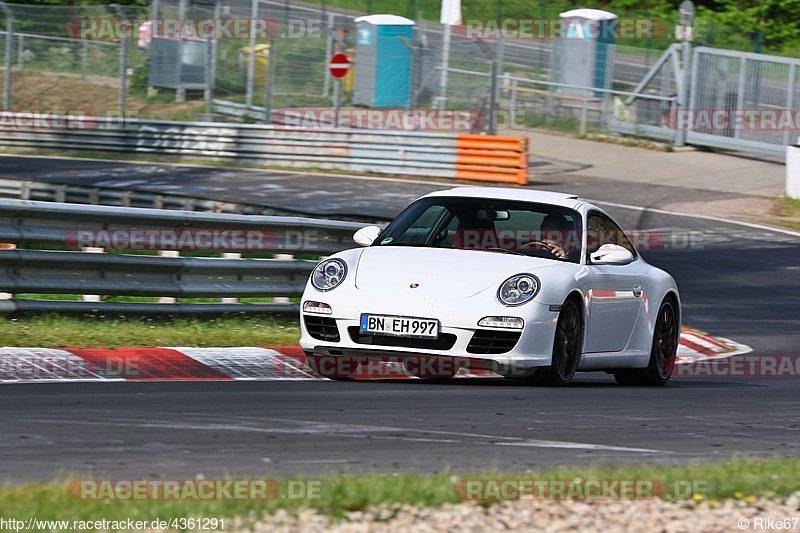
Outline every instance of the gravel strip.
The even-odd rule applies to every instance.
[[[647,500],[522,500],[504,501],[485,508],[470,502],[439,507],[383,506],[364,512],[349,513],[344,521],[336,522],[312,510],[304,510],[294,516],[282,510],[269,516],[255,527],[257,533],[276,532],[394,532],[403,531],[426,532],[451,531],[469,532],[502,531],[506,530],[548,532],[576,531],[619,532],[724,532],[761,529],[768,530],[766,523],[760,528],[756,519],[778,520],[800,518],[800,491],[783,501],[758,499],[692,502],[674,502],[657,499]],[[800,531],[800,525],[790,521],[788,530]]]

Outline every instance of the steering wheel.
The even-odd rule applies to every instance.
[[[544,249],[549,251],[554,245],[547,243],[543,241],[533,240],[534,241],[529,241],[519,246],[520,249],[533,246],[537,246],[539,248]]]
[[[545,241],[532,240],[534,241],[529,241],[519,246],[520,249],[532,247],[536,247],[553,255],[562,259],[566,259],[566,253],[564,249],[556,244]]]

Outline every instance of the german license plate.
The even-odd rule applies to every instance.
[[[439,324],[438,320],[422,318],[388,315],[364,314],[360,316],[360,333],[403,337],[436,339],[438,335]]]

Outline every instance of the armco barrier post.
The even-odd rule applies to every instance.
[[[158,257],[171,257],[175,258],[180,257],[180,252],[177,250],[158,250]],[[160,296],[156,298],[156,302],[162,304],[173,304],[177,302],[177,299],[174,297],[164,296]]]
[[[97,294],[81,294],[81,300],[85,302],[101,302],[101,295]],[[101,247],[83,247],[82,250],[85,253],[104,253],[105,249]]]
[[[0,250],[13,250],[17,248],[16,244],[12,243],[0,243]],[[0,292],[0,300],[9,300],[14,296],[10,293],[6,292]]]
[[[242,254],[237,252],[225,252],[220,255],[224,259],[242,259]],[[227,304],[235,304],[239,303],[239,297],[220,297],[220,303]]]
[[[786,195],[791,198],[796,199],[800,199],[800,139],[797,140],[799,144],[787,146],[786,163]]]
[[[280,260],[293,260],[295,255],[291,254],[275,254],[273,259]],[[291,299],[288,297],[274,297],[273,300],[274,303],[290,303]]]

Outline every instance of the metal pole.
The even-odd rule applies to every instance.
[[[338,77],[335,81],[334,90],[334,100],[335,104],[334,113],[334,127],[338,128],[340,123],[340,115],[342,84],[342,79]]]
[[[610,68],[606,68],[606,78],[604,81],[604,89],[610,89],[613,84],[613,71],[615,63],[616,53],[616,44],[608,44],[607,65],[611,66]],[[610,93],[602,93],[601,115],[600,124],[601,128],[606,127],[608,121],[609,107],[613,108],[613,97],[608,94]]]
[[[156,30],[158,26],[157,22],[159,18],[160,10],[159,0],[152,0],[151,5],[150,20],[151,35],[150,50],[152,50],[153,42],[159,36]],[[147,96],[149,97],[156,93],[156,88],[150,84],[151,76],[153,71],[152,58],[148,51],[148,59],[147,63],[148,71]],[[81,59],[85,61],[85,56]],[[85,65],[81,67],[85,70]]]
[[[504,41],[498,38],[492,60],[490,84],[489,105],[489,115],[487,125],[488,133],[492,135],[496,134],[497,128],[497,112],[498,80],[500,69],[500,65],[502,61]]]
[[[790,65],[787,93],[786,109],[791,110],[794,105],[794,89],[796,81],[796,76],[797,68],[795,64]],[[783,144],[787,145],[791,144],[790,132],[787,128],[784,132]]]
[[[176,101],[181,102],[185,101],[185,89],[183,86],[183,78],[182,74],[183,66],[183,53],[182,55],[183,41],[182,36],[179,36],[176,45],[176,57],[177,55],[176,68],[177,73],[176,76],[177,81],[176,96]],[[179,21],[185,21],[186,0],[179,0],[178,15]],[[154,21],[154,27],[157,25]]]
[[[81,44],[81,76],[84,77],[86,76],[88,61],[88,40],[83,40]]]
[[[5,69],[6,69],[4,81],[3,104],[3,110],[7,111],[10,110],[11,102],[12,80],[12,72],[13,60],[12,56],[13,34],[13,16],[11,10],[4,2],[0,2],[0,8],[4,12],[6,19],[6,32],[5,55]]]
[[[258,0],[251,0],[250,21],[249,30],[249,50],[248,67],[246,87],[246,103],[248,107],[253,105],[253,96],[255,69],[255,49],[256,43],[255,26],[255,22],[258,15]]]
[[[743,56],[740,60],[739,67],[740,67],[737,94],[736,111],[737,113],[744,110],[745,102],[745,91],[747,71],[747,58]],[[737,128],[734,131],[734,137],[739,138],[741,135],[741,129]]]
[[[410,79],[410,89],[408,102],[406,108],[409,109],[416,109],[418,91],[418,87],[420,80],[419,72],[420,54],[422,49],[419,43],[418,34],[417,34],[412,42],[405,37],[400,35],[400,39],[411,54],[411,64],[409,69]]]
[[[437,105],[439,110],[444,110],[446,102],[447,83],[449,60],[450,46],[452,27],[450,24],[445,24],[444,28],[442,54],[440,66],[440,74],[439,93]]]
[[[563,44],[561,39],[557,39],[551,46],[551,52],[549,56],[549,67],[550,79],[560,81],[561,77],[560,66],[559,68],[561,57]],[[547,85],[547,94],[545,100],[545,108],[546,124],[551,125],[554,116],[555,88],[553,85]]]
[[[327,39],[325,57],[328,58],[332,57],[333,39],[333,30],[335,22],[335,13],[328,13],[328,25],[326,29]],[[324,75],[323,92],[323,96],[326,97],[329,95],[331,75],[328,68],[326,66]]]
[[[128,37],[122,34],[120,41],[120,48],[119,71],[120,83],[118,101],[118,110],[122,123],[125,124],[126,105],[127,78],[127,49]],[[122,21],[125,17],[125,13],[118,4],[111,4],[110,7]]]
[[[511,83],[510,106],[509,126],[512,128],[516,128],[516,111],[518,87],[518,80],[514,79]]]
[[[275,39],[271,38],[269,42],[269,48],[268,63],[265,76],[264,97],[264,118],[266,124],[271,124],[272,98],[273,96],[273,89],[275,77],[275,67],[276,63],[275,58]]]
[[[216,69],[218,45],[216,32],[215,31],[210,43],[210,55],[206,73],[208,77],[207,85],[208,95],[208,113],[213,113],[213,107],[212,103],[214,90],[216,81]],[[214,15],[216,21],[220,21],[222,6],[220,0],[215,0]]]
[[[539,62],[543,71],[547,62],[548,55],[544,48],[547,42],[550,52],[549,56],[553,56],[556,52],[555,47],[551,45],[542,34],[538,42],[541,53]],[[545,0],[539,0],[539,15],[540,23],[543,24],[547,20],[546,13]],[[550,74],[550,79],[554,79],[553,72],[551,69]]]
[[[412,59],[411,72],[411,77],[412,81],[411,86],[411,93],[409,101],[409,109],[415,110],[418,106],[418,98],[421,82],[421,74],[422,48],[418,41],[415,41],[411,46]]]
[[[584,136],[587,132],[587,127],[588,111],[587,107],[588,103],[588,97],[583,95],[582,100],[581,114],[579,131],[580,135]]]
[[[683,64],[680,73],[675,73],[680,76],[682,82],[678,84],[678,111],[679,113],[687,109],[689,100],[690,69],[691,43],[685,40],[682,44],[682,54]],[[687,134],[685,127],[677,131],[675,142],[676,147],[681,147],[685,146]]]
[[[210,39],[206,41],[205,81],[205,101],[206,114],[210,115],[213,111],[212,107],[213,85],[213,79],[212,68],[211,66],[213,62],[212,55],[213,57],[212,40]]]
[[[223,46],[223,52],[221,58],[220,56],[221,69],[223,73],[223,76],[227,77],[228,58],[228,54],[229,46]],[[224,14],[227,19],[230,15],[230,6],[226,4],[222,8],[222,14]],[[216,66],[215,68],[215,77],[216,75]],[[217,55],[215,51],[215,57]],[[216,43],[215,48],[216,50]]]
[[[18,35],[18,57],[17,61],[19,71],[23,70],[24,64],[24,35]]]

